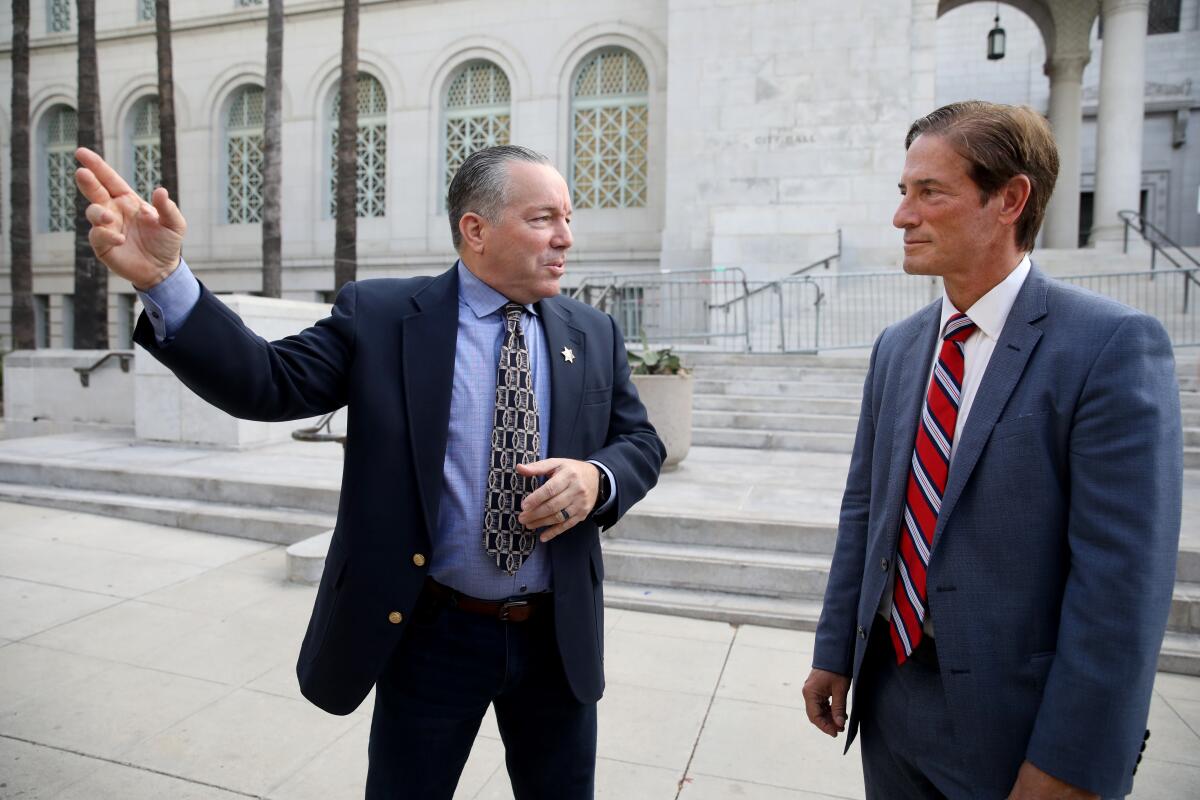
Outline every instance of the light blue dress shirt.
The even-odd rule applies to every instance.
[[[538,542],[517,573],[511,577],[487,556],[483,542],[482,525],[495,403],[496,371],[505,328],[502,308],[509,300],[476,277],[458,261],[459,295],[457,341],[446,454],[443,471],[443,489],[437,525],[432,537],[428,574],[440,583],[476,598],[494,599],[552,590],[552,571],[547,545]],[[147,292],[138,292],[159,342],[168,342],[184,323],[200,296],[200,285],[183,260],[170,276]],[[528,304],[520,322],[530,356],[531,372],[538,406],[541,443],[539,458],[547,458],[551,407],[549,354],[545,335],[535,307]],[[592,462],[608,476],[612,492],[604,505],[595,511],[605,511],[617,499],[616,479],[604,464]]]

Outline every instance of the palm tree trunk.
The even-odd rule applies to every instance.
[[[33,349],[36,344],[32,289],[30,170],[29,71],[29,0],[12,0],[13,26],[11,108],[12,112],[11,165],[11,220],[9,233],[11,257],[12,337],[14,349]]]
[[[173,60],[169,0],[155,0],[158,77],[158,91],[160,142],[160,185],[167,189],[171,197],[177,204],[181,205],[179,192],[177,158],[175,112],[173,78]]]
[[[283,33],[283,0],[268,0],[266,69],[264,97],[263,174],[262,249],[262,296],[278,298],[282,296],[281,231],[280,218],[281,166],[281,100]]]
[[[108,349],[107,312],[107,269],[96,259],[88,240],[89,224],[84,216],[88,203],[81,193],[76,192],[75,241],[75,349]],[[103,154],[95,28],[95,0],[77,0],[78,20],[77,116],[78,122],[78,144]]]
[[[356,279],[357,260],[356,256],[357,142],[357,53],[359,0],[344,0],[343,9],[342,54],[339,87],[339,107],[338,127],[335,256],[335,289],[339,289],[346,283]]]

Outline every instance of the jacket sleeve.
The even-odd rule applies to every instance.
[[[860,601],[869,526],[875,430],[873,392],[877,355],[885,331],[876,341],[871,354],[868,372],[864,383],[863,396],[855,442],[841,507],[836,543],[822,609],[816,630],[813,667],[848,676],[852,674],[855,645],[857,611]]]
[[[1157,661],[1173,592],[1182,502],[1182,440],[1179,396],[1170,341],[1158,321],[1141,314],[1126,317],[1116,328],[1091,367],[1076,406],[1069,442],[1069,516],[1066,530],[1071,563],[1065,581],[1056,651],[1025,756],[1036,766],[1062,780],[1105,796],[1123,796],[1130,791],[1149,707]]]
[[[665,447],[648,418],[647,413],[632,382],[628,360],[622,335],[614,320],[609,315],[608,322],[612,328],[613,354],[613,391],[607,441],[602,448],[587,456],[588,460],[600,461],[612,471],[617,487],[615,502],[595,517],[602,529],[611,527],[656,484],[666,453]]]
[[[281,421],[306,418],[334,410],[347,403],[347,376],[354,351],[356,284],[348,283],[339,293],[330,315],[300,333],[270,343],[250,330],[239,317],[203,286],[195,306],[173,339],[159,345],[149,320],[143,312],[135,331],[134,340],[175,374],[190,389],[204,400],[237,418],[262,421]]]

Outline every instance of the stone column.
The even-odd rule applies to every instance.
[[[1048,116],[1058,146],[1060,166],[1056,187],[1049,201],[1044,226],[1043,246],[1047,248],[1076,248],[1078,244],[1080,198],[1080,139],[1082,123],[1082,75],[1091,53],[1057,56],[1047,62],[1044,70],[1050,81],[1050,90]]]
[[[1138,210],[1140,192],[1144,106],[1145,53],[1149,0],[1101,0],[1103,32],[1097,139],[1095,202],[1091,245],[1121,244],[1123,227],[1116,214],[1123,209]]]

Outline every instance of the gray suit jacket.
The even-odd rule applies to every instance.
[[[1178,390],[1170,341],[1157,320],[1115,302],[1048,278],[1034,267],[1020,291],[988,366],[958,444],[938,519],[927,583],[944,690],[960,752],[954,754],[975,783],[978,797],[1004,797],[1024,759],[1063,780],[1108,796],[1128,794],[1141,743],[1174,581],[1182,497],[1182,440]],[[940,301],[882,332],[872,353],[829,582],[816,637],[814,667],[858,678],[871,625],[884,624],[877,611],[896,549],[908,468],[940,317]],[[850,720],[850,742],[857,730],[857,707]]]

